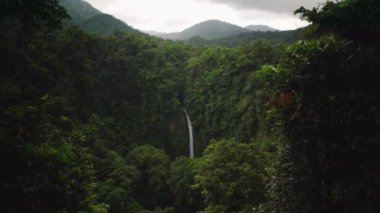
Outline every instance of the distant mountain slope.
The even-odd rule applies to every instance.
[[[179,40],[185,40],[189,39],[193,37],[200,37],[209,40],[217,39],[226,37],[230,37],[237,36],[242,33],[253,32],[251,31],[258,32],[274,32],[279,30],[270,27],[265,25],[250,25],[244,28],[225,22],[217,20],[209,20],[197,24],[180,32],[176,33],[169,33],[147,32],[148,34],[162,38],[166,39]]]
[[[102,12],[101,12],[95,8],[90,4],[84,1],[80,0],[61,0],[61,5],[65,7],[73,22],[77,24],[79,24],[88,19],[94,16],[102,14]]]
[[[169,33],[160,32],[156,31],[141,31],[149,35],[156,36],[167,34]]]
[[[150,35],[165,39],[178,40],[186,40],[182,38],[181,37],[180,32],[178,33],[179,32],[175,32],[173,33],[161,33],[157,34],[147,33]]]
[[[239,34],[246,31],[245,29],[244,29],[239,26],[217,20],[207,20],[209,21],[202,22],[191,27],[183,31],[179,34],[181,40],[182,39],[187,39],[195,36],[199,36],[203,37],[207,39],[211,39],[225,37]]]
[[[115,31],[128,31],[133,32],[131,31],[138,32],[132,28],[122,21],[110,15],[106,14],[100,14],[86,20],[80,25],[81,28],[89,32],[99,33],[100,34],[107,35],[111,34]]]
[[[119,31],[138,32],[138,31],[129,26],[125,23],[109,14],[105,14],[95,8],[90,4],[82,0],[62,0],[61,4],[65,7],[68,13],[71,17],[73,23],[81,28],[86,31],[106,35],[112,34],[115,31]]]
[[[250,43],[254,41],[261,40],[266,40],[275,45],[284,43],[288,43],[296,41],[302,38],[300,30],[292,30],[290,31],[274,31],[260,32],[256,31],[244,32],[237,35],[209,40],[199,37],[193,37],[189,39],[184,41],[186,43],[191,45],[202,46],[214,46],[235,47],[244,44]]]
[[[280,31],[278,30],[265,25],[248,25],[250,26],[246,26],[245,29],[252,31],[261,32],[267,32]]]
[[[247,31],[249,31],[239,26],[217,20],[209,20],[197,24],[178,33],[161,34],[155,35],[162,38],[177,40],[184,40],[188,39],[192,37],[198,37],[196,36],[202,37],[206,39],[212,39],[230,36],[239,34]]]

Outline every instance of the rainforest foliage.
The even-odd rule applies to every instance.
[[[4,0],[0,5],[0,212],[92,212],[97,213],[144,212],[180,213],[259,212],[303,213],[340,212],[380,212],[380,195],[379,157],[380,143],[380,82],[378,75],[380,64],[380,3],[376,0],[347,0],[326,3],[323,7],[308,10],[301,8],[295,12],[312,24],[304,30],[305,38],[288,45],[289,39],[274,44],[265,40],[242,43],[235,47],[220,47],[167,41],[136,32],[115,32],[108,36],[88,33],[76,27],[62,28],[61,21],[69,17],[57,0],[19,1]],[[189,112],[195,132],[195,158],[188,158],[188,133],[184,108]]]

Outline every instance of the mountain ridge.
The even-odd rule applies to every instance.
[[[179,32],[167,33],[160,32],[154,31],[145,31],[150,35],[158,37],[165,39],[176,40],[185,40],[189,39],[193,37],[200,37],[209,40],[239,35],[239,34],[249,32],[273,32],[280,31],[274,28],[264,25],[249,25],[243,28],[243,27],[226,22],[214,19],[210,19],[196,24],[189,27]]]
[[[250,31],[263,32],[269,32],[280,31],[277,29],[273,28],[266,25],[249,25],[245,27],[244,28]]]
[[[113,16],[109,14],[104,13],[94,7],[89,3],[85,1],[81,0],[64,0],[60,3],[66,10],[68,14],[71,18],[70,22],[84,30],[88,32],[96,33],[104,35],[109,35],[116,31],[131,32],[137,32],[139,31],[133,28],[123,21],[118,19]]]
[[[123,21],[118,19],[111,15],[102,12],[84,0],[62,0],[61,3],[66,9],[72,20],[69,20],[69,22],[88,32],[97,33],[104,35],[109,35],[116,31],[133,32],[140,32],[164,39],[175,40],[187,40],[194,37],[199,37],[203,39],[210,40],[230,37],[233,36],[237,36],[242,33],[253,32],[274,32],[278,30],[265,25],[250,25],[243,27],[223,21],[215,19],[207,20],[193,25],[179,32],[168,33],[153,31],[140,31],[133,28]]]
[[[102,14],[102,12],[94,7],[89,3],[85,1],[81,0],[63,0],[59,3],[64,7],[74,23],[80,23],[94,16]]]

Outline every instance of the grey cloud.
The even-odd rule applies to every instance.
[[[319,3],[322,3],[326,1],[324,0],[202,0],[200,1],[205,1],[225,4],[238,9],[244,9],[248,10],[253,9],[262,10],[270,12],[283,13],[291,14],[295,10],[302,6],[303,6],[310,9],[313,7],[318,6]]]
[[[172,27],[184,25],[186,23],[191,22],[191,20],[187,19],[176,19],[172,20],[166,21],[164,26],[166,27],[170,27],[168,28]]]

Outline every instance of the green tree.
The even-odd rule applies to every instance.
[[[183,157],[179,157],[172,162],[170,166],[170,178],[168,179],[168,183],[172,192],[173,192],[175,202],[173,206],[176,212],[190,213],[195,212],[202,210],[204,206],[202,197],[199,189],[195,189],[191,186],[194,185],[195,181],[194,177],[196,172],[196,160],[189,158]]]
[[[19,114],[13,117],[12,113],[7,115],[4,109],[1,114],[7,116],[6,123],[2,123],[0,130],[1,140],[1,152],[0,165],[3,172],[0,182],[1,211],[8,212],[21,212],[25,211],[34,212],[48,212],[62,210],[71,212],[82,211],[89,211],[91,205],[95,204],[93,191],[94,179],[94,171],[91,166],[88,150],[82,147],[83,141],[81,134],[74,132],[66,132],[61,130],[54,125],[58,120],[49,111],[53,108],[52,103],[45,96],[41,104],[25,107],[21,106],[6,108],[9,110]],[[11,130],[16,127],[17,129]]]
[[[200,189],[205,199],[205,202],[209,209],[218,209],[222,212],[230,212],[249,211],[255,206],[260,204],[264,198],[264,186],[262,172],[264,167],[263,160],[260,152],[251,144],[246,144],[238,143],[233,140],[223,140],[219,141],[212,141],[205,151],[204,156],[197,161],[197,167],[195,179],[195,187]]]
[[[127,162],[139,170],[140,174],[137,181],[134,185],[134,192],[136,200],[145,208],[153,210],[157,207],[167,207],[171,203],[172,197],[169,192],[169,189],[167,183],[170,173],[170,160],[164,151],[165,150],[155,148],[149,145],[142,145],[134,148],[128,153]]]
[[[65,9],[59,4],[59,0],[36,0],[32,1],[26,0],[20,0],[16,1],[8,0],[2,0],[0,6],[0,19],[1,21],[7,18],[11,17],[19,19],[24,26],[29,28],[32,27],[36,27],[40,25],[45,26],[49,29],[56,29],[61,27],[61,23],[64,18],[70,18],[67,14]]]
[[[378,28],[379,5],[377,1],[348,1],[329,2],[320,10],[299,10],[307,20],[313,21],[314,35],[320,37],[305,41],[301,41],[289,47],[287,57],[282,64],[270,67],[264,67],[262,73],[273,93],[273,99],[278,103],[273,106],[279,113],[285,134],[287,138],[281,151],[271,190],[274,196],[272,205],[277,212],[376,212],[380,209],[379,205],[379,197],[376,192],[380,186],[377,176],[379,156],[375,150],[379,150],[379,106],[378,101],[380,97],[379,88],[380,82],[376,76],[380,66],[379,51],[379,41],[369,38]],[[369,21],[363,27],[359,27],[360,33],[351,27],[360,24],[362,20]],[[284,104],[284,94],[289,94],[290,102]],[[358,13],[364,19],[358,19]]]
[[[302,7],[294,12],[300,14],[301,18],[314,24],[309,28],[313,29],[314,34],[321,35],[328,33],[332,33],[341,35],[345,38],[351,39],[361,43],[376,42],[378,39],[380,27],[379,28],[380,12],[379,10],[380,4],[377,0],[344,0],[339,2],[327,1],[323,7],[316,9],[308,10]]]

